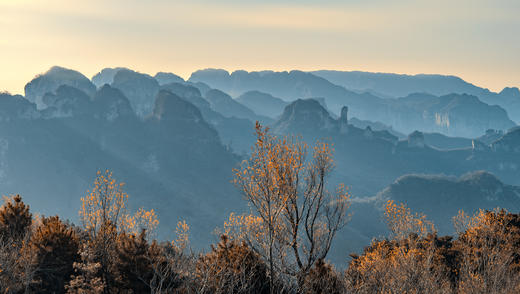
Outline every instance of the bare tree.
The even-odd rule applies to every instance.
[[[271,291],[274,291],[275,271],[281,271],[292,276],[301,276],[308,272],[315,262],[326,257],[336,234],[347,222],[347,210],[350,204],[347,189],[342,185],[337,188],[335,192],[330,192],[326,189],[327,179],[333,168],[332,151],[328,143],[317,142],[310,160],[306,162],[307,144],[294,137],[285,137],[279,138],[272,135],[257,122],[256,127],[257,140],[249,160],[244,161],[240,169],[236,169],[234,181],[248,201],[252,209],[252,215],[237,217],[231,214],[230,221],[224,225],[225,232],[246,240],[248,244],[266,260],[269,268]]]

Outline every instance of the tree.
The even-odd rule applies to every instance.
[[[93,250],[84,244],[80,250],[79,253],[81,257],[81,261],[73,264],[75,274],[71,276],[69,284],[65,286],[68,294],[100,294],[105,292],[106,286],[103,281],[100,263],[95,261],[95,256]]]
[[[82,206],[79,212],[83,226],[89,237],[92,241],[99,238],[104,238],[103,234],[109,232],[103,227],[112,226],[119,231],[124,228],[127,214],[127,208],[126,203],[129,195],[123,191],[124,183],[117,183],[112,176],[112,172],[107,170],[105,173],[98,172],[91,191],[87,191],[87,195],[81,198]]]
[[[28,244],[32,229],[32,215],[29,211],[29,206],[24,203],[19,195],[8,198],[6,196],[4,204],[0,208],[0,292],[11,293],[22,292],[28,288],[33,278],[34,270],[32,259],[33,256]]]
[[[131,234],[123,233],[119,235],[116,249],[117,255],[118,288],[128,291],[131,290],[137,293],[149,293],[151,289],[149,285],[153,277],[153,273],[152,262],[156,259],[154,256],[150,257],[150,247],[146,239],[145,231],[144,230],[137,236]]]
[[[130,234],[137,235],[142,228],[147,229],[147,232],[153,232],[158,224],[157,216],[153,210],[147,211],[141,208],[133,215],[128,214],[128,204],[127,206],[128,195],[123,189],[125,183],[118,183],[113,177],[111,171],[107,170],[103,173],[98,171],[92,190],[88,191],[86,196],[81,198],[82,206],[79,212],[83,227],[87,234],[87,244],[90,248],[94,257],[94,262],[99,262],[101,266],[102,281],[105,286],[105,293],[115,286],[118,279],[116,267],[117,257],[117,239],[120,234]]]
[[[32,215],[29,211],[29,206],[24,203],[20,195],[16,195],[6,199],[0,210],[0,241],[5,242],[12,240],[16,242],[22,240],[28,231],[32,223]]]
[[[69,281],[73,271],[73,263],[79,260],[79,256],[78,252],[79,246],[79,242],[74,229],[62,222],[57,215],[53,217],[43,218],[41,224],[35,231],[31,238],[30,244],[34,257],[34,266],[36,269],[33,286],[38,293],[65,293],[65,284]]]
[[[292,276],[303,276],[318,260],[326,257],[336,234],[346,223],[350,197],[345,187],[341,184],[333,194],[326,189],[327,179],[333,168],[332,151],[328,143],[316,142],[311,160],[306,163],[307,145],[297,138],[291,137],[278,138],[272,135],[257,122],[256,127],[257,140],[253,148],[251,157],[243,162],[241,168],[235,170],[234,182],[242,192],[252,208],[252,215],[233,219],[225,225],[226,232],[235,231],[234,236],[244,240],[267,261],[269,268],[271,292],[273,289],[275,271],[280,270]]]
[[[520,215],[508,213],[508,211],[496,209],[492,211],[480,210],[472,216],[468,216],[461,210],[454,220],[459,235],[456,245],[461,253],[459,281],[458,288],[458,293],[520,293]]]
[[[151,293],[157,294],[166,293],[192,293],[187,290],[193,287],[193,279],[189,278],[194,276],[195,266],[193,255],[188,257],[184,255],[183,251],[171,243],[166,242],[159,245],[155,241],[150,245],[148,259],[149,257],[152,267],[153,275],[150,283]]]
[[[257,254],[244,243],[240,243],[237,241],[230,241],[227,236],[222,235],[220,243],[216,247],[212,246],[211,252],[201,256],[198,261],[196,267],[196,273],[198,280],[199,288],[197,293],[234,294],[262,294],[269,293],[269,284],[267,276],[267,269],[264,263]]]
[[[320,259],[314,265],[309,272],[305,277],[301,292],[307,294],[340,294],[344,293],[345,289],[341,278],[336,271],[331,265]]]
[[[398,205],[392,200],[388,200],[385,207],[385,215],[388,227],[390,230],[394,239],[399,240],[407,238],[410,234],[414,234],[420,237],[424,237],[431,233],[435,232],[435,228],[432,222],[428,221],[425,215],[417,213],[412,214],[409,208],[402,203]]]

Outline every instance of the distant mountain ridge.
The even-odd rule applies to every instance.
[[[95,92],[96,88],[94,84],[89,79],[79,72],[61,67],[58,66],[54,66],[46,72],[35,77],[35,78],[25,85],[25,98],[36,104],[38,108],[44,108],[45,106],[42,100],[43,96],[48,92],[54,92],[60,85],[68,85],[79,89],[85,92],[86,94],[91,95]]]
[[[520,185],[520,128],[515,128],[502,107],[485,104],[474,95],[454,94],[439,96],[422,93],[389,99],[351,91],[312,74],[298,71],[286,72],[198,72],[191,81],[186,81],[172,73],[158,73],[154,76],[123,68],[103,70],[90,81],[80,73],[57,67],[28,83],[27,92],[39,106],[20,95],[0,94],[0,189],[3,194],[20,193],[39,211],[47,215],[59,213],[65,218],[75,219],[79,201],[99,169],[112,169],[117,179],[126,182],[132,205],[157,209],[161,221],[160,236],[171,236],[171,229],[180,218],[185,218],[192,228],[191,239],[195,247],[208,245],[211,231],[232,212],[248,209],[231,182],[233,169],[247,156],[254,141],[254,120],[262,120],[274,135],[299,136],[312,147],[316,140],[328,141],[334,150],[335,170],[331,173],[330,184],[345,183],[354,196],[353,209],[359,215],[338,239],[349,245],[364,244],[381,231],[380,208],[385,199],[408,201],[418,211],[426,207],[413,204],[415,194],[429,199],[431,208],[445,209],[433,202],[439,200],[466,208],[498,204],[515,209],[517,189],[511,187]],[[255,88],[233,99],[225,87],[235,91]],[[467,176],[478,169],[489,172]],[[437,179],[430,174],[446,174]],[[462,138],[447,135],[465,134]]]
[[[449,221],[461,209],[471,215],[479,209],[487,209],[491,210],[497,207],[505,208],[513,212],[520,210],[520,187],[503,184],[496,176],[484,171],[477,171],[457,177],[424,175],[408,175],[400,177],[392,184],[378,194],[382,202],[389,199],[405,204],[414,211],[426,214],[430,220],[433,220],[442,234],[453,233],[453,224]]]
[[[195,82],[203,82],[214,88],[236,95],[256,90],[289,101],[317,97],[323,97],[327,105],[334,114],[338,115],[343,106],[348,106],[351,116],[362,120],[379,121],[390,126],[398,132],[408,133],[416,129],[427,132],[439,132],[453,136],[464,136],[473,137],[479,135],[489,128],[506,130],[516,125],[510,120],[506,111],[500,107],[487,105],[474,96],[462,94],[452,94],[439,97],[427,94],[411,94],[406,97],[398,99],[384,99],[368,93],[357,93],[332,83],[325,79],[312,74],[299,71],[281,72],[266,71],[256,72],[237,71],[230,73],[224,70],[208,69],[194,72],[189,80]],[[465,108],[472,109],[470,114]]]
[[[216,223],[224,221],[227,212],[240,211],[239,201],[240,197],[231,183],[231,171],[240,158],[223,145],[216,130],[204,120],[199,109],[188,101],[166,90],[158,91],[151,115],[143,119],[138,118],[132,109],[129,101],[120,90],[105,84],[91,97],[81,90],[65,85],[60,86],[55,92],[47,92],[45,101],[49,104],[45,109],[37,110],[35,105],[20,96],[0,94],[0,164],[0,189],[3,194],[20,193],[29,201],[36,210],[47,215],[59,214],[64,218],[76,220],[79,207],[79,198],[83,196],[94,178],[97,170],[111,169],[118,180],[127,183],[126,190],[131,196],[131,207],[143,206],[157,210],[162,224],[159,230],[159,238],[166,238],[179,219],[185,218],[196,232],[193,236],[193,245],[197,247],[208,243]]]
[[[426,215],[426,219],[433,222],[439,235],[455,234],[452,218],[462,209],[466,214],[471,215],[481,209],[493,210],[498,207],[506,209],[513,213],[517,213],[520,208],[520,186],[506,185],[492,174],[484,171],[472,171],[459,177],[442,175],[432,175],[410,174],[402,176],[379,192],[376,196],[362,199],[354,198],[352,204],[352,219],[345,229],[346,233],[338,235],[337,241],[332,251],[332,257],[339,263],[348,256],[340,249],[347,247],[354,251],[360,251],[370,240],[388,235],[388,230],[385,222],[384,207],[388,200],[392,200],[398,204],[404,204],[414,213],[421,213]]]
[[[297,100],[287,106],[278,120],[271,125],[273,133],[285,135],[301,135],[307,142],[312,143],[319,139],[332,143],[335,149],[339,150],[335,155],[337,169],[334,177],[338,182],[343,181],[350,183],[352,191],[358,195],[367,196],[374,193],[403,174],[417,173],[432,174],[444,173],[454,175],[461,175],[471,171],[484,169],[492,172],[510,183],[520,183],[516,176],[520,171],[520,148],[515,147],[520,145],[520,129],[513,129],[503,134],[493,142],[505,142],[503,143],[483,143],[478,139],[442,138],[416,131],[409,134],[407,138],[401,140],[386,130],[378,131],[368,125],[363,129],[351,124],[348,118],[350,109],[344,106],[339,118],[335,119],[316,101],[308,100]],[[456,148],[440,148],[428,144],[433,141],[438,147],[455,145]]]
[[[312,71],[313,74],[324,78],[335,84],[340,85],[355,91],[382,93],[389,96],[396,97],[402,97],[407,96],[413,93],[428,93],[433,95],[440,96],[451,94],[467,94],[476,96],[484,102],[491,105],[499,105],[506,109],[512,119],[518,123],[520,122],[520,90],[516,87],[507,87],[498,93],[493,92],[485,88],[482,88],[465,81],[457,76],[451,76],[431,74],[423,74],[411,75],[387,73],[378,73],[355,71],[341,71],[321,70],[319,71]]]

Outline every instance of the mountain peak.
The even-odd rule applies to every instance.
[[[69,69],[57,66],[54,66],[44,73],[35,77],[35,78],[25,85],[25,95],[28,100],[36,104],[38,108],[44,108],[47,106],[43,103],[42,99],[45,94],[50,92],[53,93],[62,85],[67,85],[83,91],[88,95],[92,95],[96,89],[95,85],[91,83],[89,79],[79,72]]]
[[[178,83],[183,83],[185,82],[184,79],[177,75],[172,73],[166,72],[158,72],[154,77],[160,85],[163,85],[175,82]]]
[[[118,71],[123,70],[129,70],[128,68],[122,67],[118,67],[114,68],[105,68],[103,69],[92,77],[92,82],[97,86],[95,87],[100,87],[104,85],[105,84],[112,84],[114,77],[117,73]]]
[[[276,133],[284,134],[291,133],[301,134],[318,130],[330,130],[336,127],[336,122],[330,115],[326,109],[315,99],[298,99],[286,106],[279,120],[274,124],[273,129]]]
[[[509,96],[516,97],[520,98],[520,92],[519,88],[515,87],[505,87],[499,94],[499,95],[504,96]]]
[[[105,84],[98,90],[94,96],[93,101],[95,105],[96,109],[96,117],[105,119],[109,121],[113,121],[118,118],[123,117],[134,117],[135,114],[131,106],[129,101],[119,89],[114,88],[107,84]]]
[[[189,102],[184,99],[169,91],[165,90],[160,90],[156,97],[155,106],[153,112],[154,117],[160,120],[181,120],[198,122],[202,120],[201,114],[198,108]]]

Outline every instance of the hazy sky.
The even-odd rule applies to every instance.
[[[458,75],[468,81],[497,91],[506,86],[520,86],[520,0],[398,0],[394,1],[372,0],[317,1],[295,0],[93,0],[0,0],[0,90],[7,90],[13,93],[23,93],[23,86],[37,74],[45,71],[54,64],[78,70],[90,77],[104,67],[124,66],[154,75],[157,71],[170,71],[187,78],[193,70],[211,67],[215,68],[257,70],[267,69],[282,70],[298,69],[305,70],[327,69],[409,73],[434,73]]]

